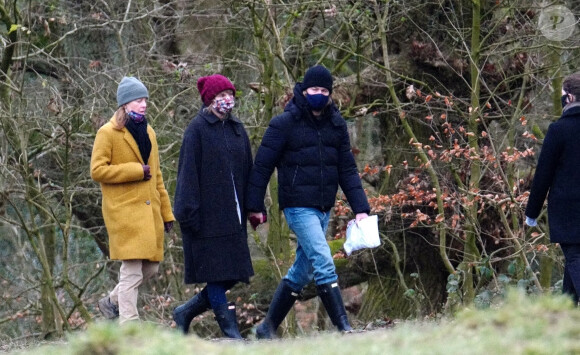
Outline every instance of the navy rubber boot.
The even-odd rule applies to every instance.
[[[217,307],[214,311],[216,320],[225,337],[236,339],[243,339],[239,331],[236,314],[236,308],[234,303],[227,303]]]
[[[196,316],[206,311],[210,308],[210,304],[205,292],[202,291],[192,298],[187,302],[175,308],[173,312],[173,318],[177,325],[183,332],[185,334],[189,333],[189,328],[192,321]]]
[[[337,282],[326,283],[328,284],[317,285],[318,294],[333,324],[342,332],[352,332],[353,330],[349,323],[339,287]]]
[[[271,339],[275,338],[277,329],[288,313],[293,306],[299,295],[299,293],[290,288],[285,280],[282,280],[278,286],[275,292],[266,316],[262,323],[256,328],[256,337],[259,339]]]

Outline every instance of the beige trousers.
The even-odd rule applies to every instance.
[[[125,322],[139,319],[139,315],[137,306],[138,292],[138,287],[157,273],[159,268],[159,262],[154,262],[146,260],[123,260],[120,269],[120,273],[119,282],[109,295],[111,302],[118,305],[119,309],[119,321],[122,325]]]

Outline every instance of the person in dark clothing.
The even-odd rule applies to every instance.
[[[257,338],[273,338],[279,325],[292,307],[303,287],[314,279],[318,293],[333,323],[340,331],[347,332],[352,330],[345,310],[331,253],[325,236],[329,221],[330,210],[334,205],[339,184],[358,220],[368,217],[370,209],[358,172],[352,152],[346,123],[330,97],[333,81],[331,74],[325,67],[319,65],[311,68],[306,72],[303,82],[295,85],[293,98],[287,105],[284,112],[272,119],[257,152],[248,185],[246,208],[250,211],[250,218],[261,219],[264,208],[264,198],[267,185],[275,167],[278,172],[278,193],[279,207],[283,210],[287,223],[297,237],[296,259],[276,290],[265,319],[256,329]]]
[[[548,197],[548,210],[550,237],[551,242],[559,243],[564,255],[565,263],[563,282],[563,292],[571,296],[575,305],[578,305],[580,286],[580,226],[577,222],[580,218],[580,190],[577,185],[580,180],[580,146],[578,142],[580,131],[580,72],[569,76],[564,80],[562,93],[563,113],[559,120],[550,124],[548,131],[544,139],[525,212],[527,224],[532,227],[537,225],[537,221],[547,195]]]
[[[231,113],[235,100],[235,87],[226,77],[216,74],[198,79],[197,85],[204,105],[185,131],[179,159],[177,182],[174,203],[174,213],[181,229],[183,242],[185,283],[207,283],[204,289],[186,303],[174,309],[173,318],[179,328],[186,334],[194,317],[212,307],[220,328],[226,337],[241,338],[237,324],[235,304],[227,302],[226,291],[239,282],[248,283],[253,272],[247,240],[245,198],[247,182],[252,165],[252,154],[249,139],[241,121]]]

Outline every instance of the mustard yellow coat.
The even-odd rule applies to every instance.
[[[147,129],[152,146],[149,162],[152,178],[144,182],[143,162],[136,141],[126,128],[119,128],[114,117],[99,129],[96,135],[91,158],[91,178],[100,183],[102,194],[102,211],[109,238],[110,257],[117,260],[144,259],[152,261],[161,261],[163,257],[164,222],[175,221],[168,194],[165,188],[160,168],[158,148],[155,132],[149,125]]]

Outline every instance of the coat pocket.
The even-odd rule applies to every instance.
[[[103,200],[108,200],[108,205],[113,208],[117,209],[128,205],[135,204],[137,199],[139,195],[139,190],[135,183],[126,183],[122,184],[108,184],[102,188]]]

